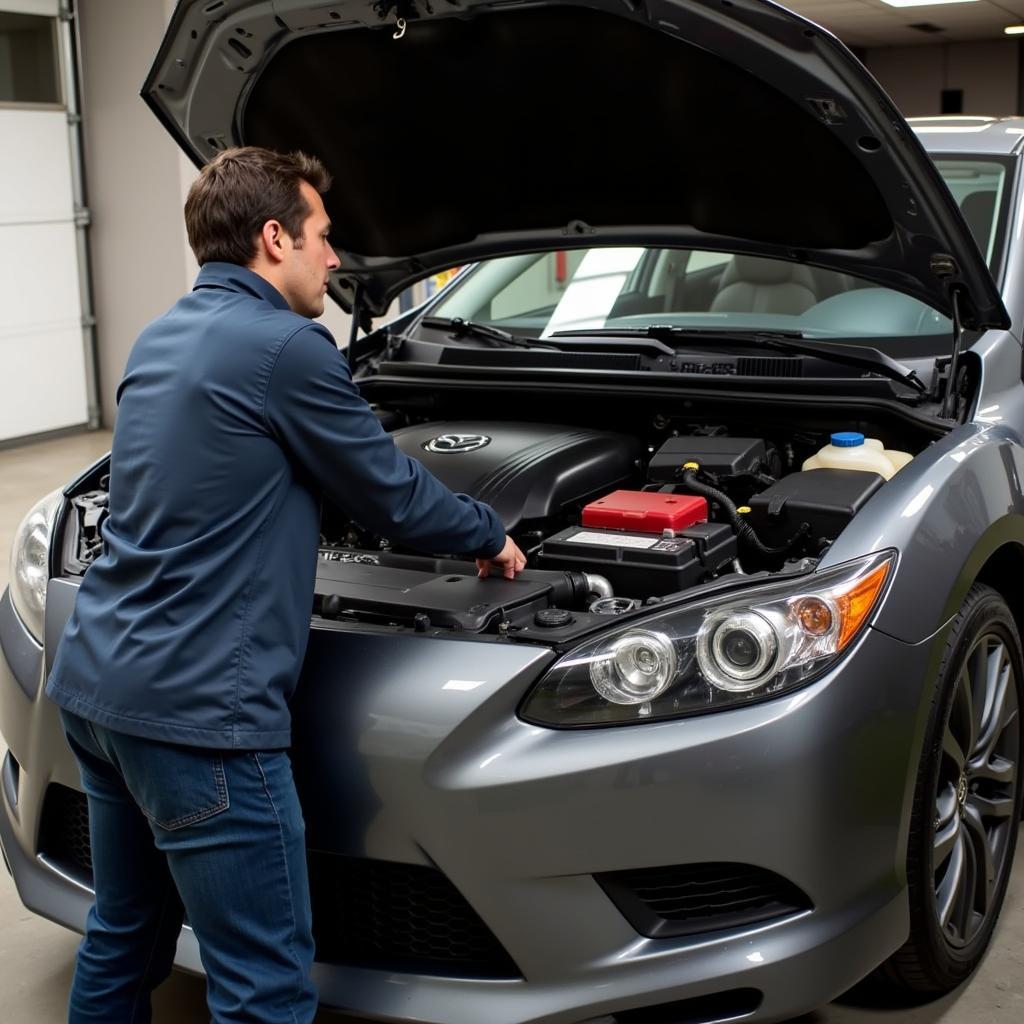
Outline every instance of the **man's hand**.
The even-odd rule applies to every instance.
[[[503,576],[508,579],[513,579],[515,575],[526,567],[526,558],[511,537],[506,535],[504,546],[500,552],[491,559],[476,558],[479,578],[486,578],[490,575],[492,567],[500,570]]]

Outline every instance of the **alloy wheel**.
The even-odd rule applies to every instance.
[[[981,931],[993,907],[998,880],[1003,874],[1013,831],[1017,826],[1015,811],[1019,771],[1020,742],[1019,709],[1014,665],[1004,639],[994,633],[986,633],[976,640],[957,678],[950,713],[944,732],[935,804],[932,856],[935,908],[941,932],[950,946],[958,950],[968,945]]]

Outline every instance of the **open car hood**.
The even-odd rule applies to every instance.
[[[827,31],[765,0],[590,0],[586,3],[500,0],[180,0],[142,95],[198,166],[229,145],[251,144],[316,154],[335,178],[325,201],[342,265],[331,291],[349,309],[358,290],[360,308],[379,316],[401,290],[430,272],[494,256],[549,249],[638,244],[725,250],[807,262],[856,275],[913,296],[950,316],[956,291],[964,327],[1008,327],[1010,318],[962,215],[928,156],[888,97],[848,50]]]

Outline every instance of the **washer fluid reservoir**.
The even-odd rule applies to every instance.
[[[821,448],[816,454],[805,461],[802,466],[802,470],[823,469],[846,469],[873,472],[888,480],[912,459],[912,454],[895,450],[885,450],[881,441],[856,432],[840,432],[831,434],[831,443]]]

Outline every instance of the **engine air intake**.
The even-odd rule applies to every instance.
[[[811,901],[799,888],[780,876],[759,867],[734,863],[703,863],[596,874],[595,878],[618,908],[640,934],[654,938],[676,937],[744,927],[812,909]]]
[[[318,851],[308,851],[317,960],[330,963],[349,964],[488,978],[517,978],[522,976],[507,952],[453,884],[438,870],[424,866],[345,857]]]

